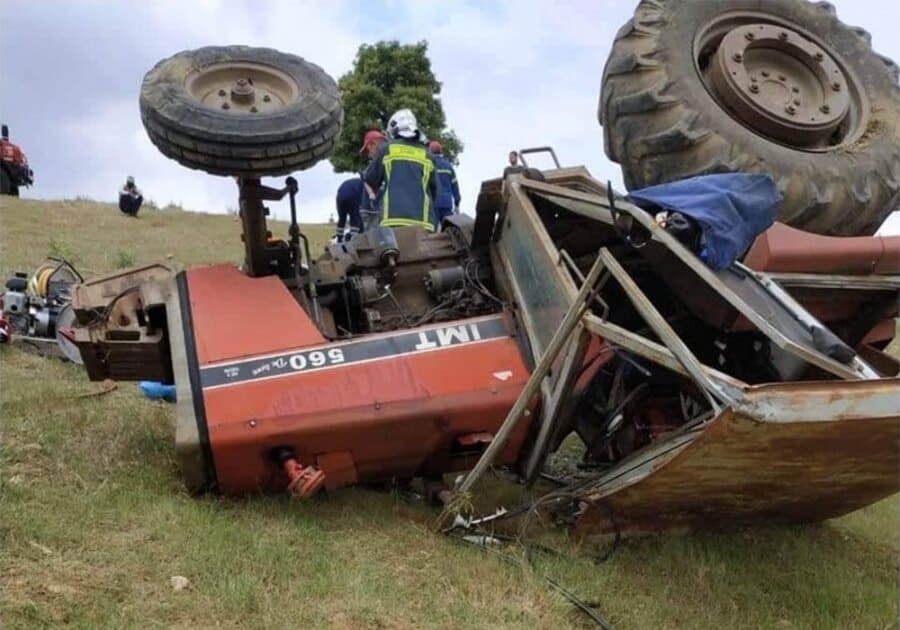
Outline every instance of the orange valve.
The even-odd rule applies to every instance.
[[[276,459],[281,465],[289,481],[287,489],[289,493],[300,499],[306,499],[315,495],[324,485],[325,475],[323,471],[314,466],[304,466],[298,462],[291,449],[282,448],[276,450],[274,454]]]

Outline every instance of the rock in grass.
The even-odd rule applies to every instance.
[[[28,544],[35,549],[48,556],[53,554],[52,550],[48,547],[31,540],[28,540]]]
[[[174,591],[178,592],[187,589],[190,585],[190,581],[186,577],[182,576],[172,576],[170,579],[170,583]]]

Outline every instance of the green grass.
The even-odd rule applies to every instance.
[[[525,566],[509,565],[432,533],[436,511],[389,492],[357,489],[336,492],[304,504],[271,495],[235,500],[189,497],[182,488],[173,452],[172,407],[142,398],[134,384],[124,383],[107,395],[79,399],[78,395],[100,389],[78,367],[31,354],[14,347],[0,347],[0,628],[75,627],[145,627],[516,628],[584,628],[584,618]],[[599,607],[617,628],[897,628],[898,497],[840,519],[812,526],[768,527],[628,541],[603,565],[590,562],[590,552],[557,533],[549,535],[569,556],[540,560],[539,568]],[[137,264],[159,260],[186,265],[241,260],[238,226],[232,217],[200,215],[173,210],[148,212],[135,221],[122,217],[113,206],[88,202],[45,202],[2,199],[0,203],[0,275],[33,270],[50,252],[66,252],[84,273],[96,274],[117,268],[123,251]],[[515,500],[521,492],[498,481],[488,481],[490,495]],[[190,588],[176,593],[169,582],[175,574],[189,578]],[[325,225],[309,229],[318,248],[331,230]],[[274,233],[287,233],[284,224],[275,224]]]

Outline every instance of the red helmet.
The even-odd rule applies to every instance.
[[[442,154],[442,145],[438,141],[434,140],[429,143],[428,147],[430,151],[434,154],[438,155]]]
[[[385,140],[385,136],[381,131],[377,130],[370,130],[365,133],[363,144],[360,150],[362,154],[371,143],[377,143]]]

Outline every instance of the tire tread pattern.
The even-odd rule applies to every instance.
[[[145,76],[140,97],[141,119],[151,141],[164,155],[188,167],[219,175],[265,176],[285,174],[309,168],[332,153],[343,124],[343,111],[337,84],[321,68],[298,57],[270,49],[241,46],[226,46],[184,51],[160,62]],[[214,111],[192,100],[183,88],[185,76],[196,67],[227,61],[247,61],[272,66],[290,75],[302,89],[298,100],[276,113],[239,115]]]
[[[824,28],[846,31],[856,36],[856,46],[871,58],[867,72],[888,74],[878,80],[884,123],[849,149],[816,154],[827,158],[787,161],[787,155],[799,153],[757,136],[746,142],[735,141],[734,134],[723,133],[720,121],[731,116],[718,109],[718,121],[705,101],[690,94],[686,86],[706,93],[692,65],[690,78],[682,64],[672,64],[666,42],[678,14],[691,8],[689,0],[643,0],[637,7],[634,16],[618,32],[604,70],[598,111],[607,157],[621,165],[626,188],[633,189],[701,174],[741,171],[768,172],[774,176],[783,195],[779,219],[802,229],[837,235],[873,234],[888,213],[900,207],[900,69],[894,62],[871,51],[871,36],[864,29],[846,26],[838,21],[833,5],[827,2],[809,3],[804,0],[771,0],[757,4],[780,7],[784,13],[796,16],[812,13]],[[678,33],[684,46],[688,46],[695,33]]]

